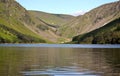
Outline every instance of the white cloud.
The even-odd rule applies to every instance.
[[[80,11],[82,10],[75,12],[70,15],[76,16],[83,15],[87,12],[85,11]]]

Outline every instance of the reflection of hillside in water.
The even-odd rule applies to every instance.
[[[32,67],[31,67],[33,70],[33,65],[34,65],[34,68],[38,68],[37,70],[41,68],[44,68],[40,70],[47,69],[53,68],[51,69],[53,69],[57,67],[61,68],[62,67],[77,67],[79,67],[75,69],[78,71],[90,70],[93,71],[91,70],[101,73],[109,74],[107,73],[114,75],[112,74],[116,74],[115,70],[116,68],[112,66],[116,66],[115,65],[110,63],[110,62],[117,63],[115,62],[114,61],[114,59],[119,59],[119,57],[118,57],[120,54],[118,51],[115,51],[117,49],[65,49],[59,48],[59,50],[54,48],[51,48],[51,50],[46,49],[40,50],[42,51],[34,50],[36,51],[31,51],[32,56],[34,56],[31,58],[35,59],[35,58],[37,59],[31,62],[35,63],[34,62],[38,64],[32,65],[31,65]],[[118,61],[119,64],[119,60],[117,60],[115,61]],[[116,70],[119,71],[119,69]],[[119,73],[118,71],[117,74]],[[28,58],[30,58],[29,56]],[[113,52],[114,51],[114,54]]]
[[[120,49],[91,49],[83,51],[82,50],[82,55],[81,52],[77,51],[76,50],[76,54],[73,56],[76,56],[75,60],[77,61],[79,65],[84,67],[87,68],[92,69],[90,70],[95,70],[99,72],[103,72],[105,75],[106,76],[115,76],[113,75],[119,76],[120,74]],[[81,55],[83,56],[80,56]]]
[[[38,76],[59,76],[79,76],[82,74],[83,76],[87,74],[88,76],[90,75],[94,76],[98,75],[107,76],[119,76],[120,72],[120,49],[87,49],[67,48],[0,48],[0,75],[5,76],[9,75],[12,76],[22,76],[26,74],[34,74],[33,76],[36,74],[40,74]],[[67,75],[70,74],[72,75]]]

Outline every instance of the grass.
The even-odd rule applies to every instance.
[[[29,11],[31,14],[38,18],[51,25],[57,26],[61,26],[62,25],[73,18],[75,17],[70,15],[54,14],[48,13],[47,13],[39,11]]]
[[[22,43],[20,42],[25,43],[39,43],[40,42],[45,43],[45,40],[43,40],[39,38],[32,36],[20,33],[21,32],[18,32],[13,29],[9,28],[4,25],[0,24],[0,43]]]

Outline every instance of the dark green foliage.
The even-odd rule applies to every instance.
[[[17,37],[17,39],[11,42],[10,40],[4,39],[1,35],[0,38],[0,43],[17,43],[15,42],[20,43],[35,43],[40,42],[45,43],[45,41],[41,39],[33,37],[34,36],[25,35],[14,30],[5,26],[1,24],[0,23],[0,28],[4,29],[5,31],[9,31],[9,32]]]
[[[93,41],[92,39],[92,44],[120,44],[120,32],[111,32],[109,33],[103,34],[99,36],[94,37]]]
[[[120,31],[120,26],[116,26],[118,27],[114,30],[116,31]]]
[[[1,36],[0,39],[0,43],[5,43],[6,42]]]
[[[84,43],[99,44],[120,44],[120,18],[117,19],[113,21],[98,29],[92,31],[88,33],[74,37],[72,41],[78,43]]]

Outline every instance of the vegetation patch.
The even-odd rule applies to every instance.
[[[12,29],[7,27],[4,25],[0,24],[0,43],[37,43],[42,42],[40,43],[45,43],[45,40],[44,40],[37,38],[36,38],[32,36],[23,34]]]

